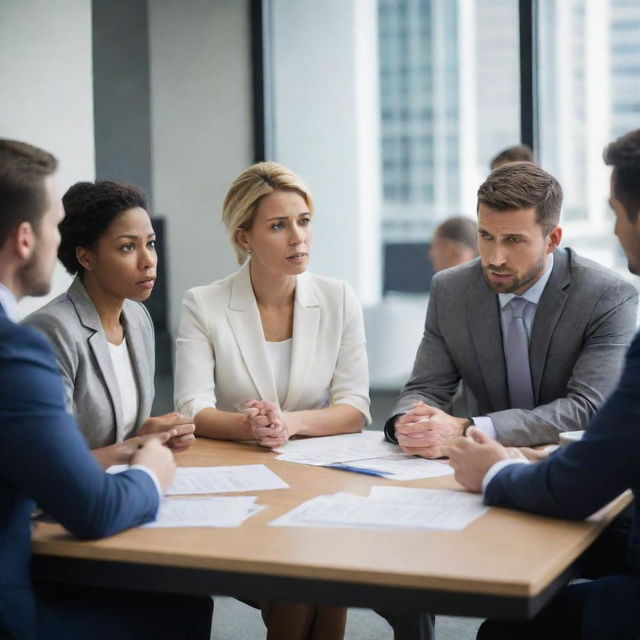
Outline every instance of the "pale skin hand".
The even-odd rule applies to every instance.
[[[542,449],[535,449],[528,447],[518,447],[516,448],[508,448],[508,450],[515,449],[520,455],[513,457],[523,457],[531,462],[537,462],[546,459],[550,455],[549,452]]]
[[[394,424],[396,437],[399,445],[404,452],[413,455],[418,455],[425,458],[437,458],[445,455],[442,450],[444,445],[448,444],[455,438],[462,435],[467,421],[463,418],[456,418],[439,409],[418,401],[409,412],[397,418]]]
[[[186,417],[177,412],[173,412],[159,416],[146,418],[139,431],[139,435],[145,435],[153,433],[161,433],[168,432],[172,434],[165,445],[177,453],[188,449],[191,445],[195,443],[195,425],[189,421]]]
[[[456,481],[470,491],[480,493],[483,479],[490,468],[497,462],[508,459],[526,457],[516,448],[506,448],[474,426],[467,430],[467,437],[459,437],[443,448],[443,453],[449,457],[449,463],[454,469]]]
[[[153,437],[177,453],[186,450],[195,442],[194,425],[178,413],[172,413],[147,419],[143,424],[138,435],[116,444],[92,450],[92,453],[100,465],[105,469],[113,465],[130,464],[131,457],[142,444]]]
[[[176,469],[173,453],[166,446],[162,446],[161,442],[154,434],[150,434],[144,442],[131,458],[131,464],[137,464],[142,465],[154,472],[159,482],[162,492],[166,490],[174,476]]]
[[[164,433],[142,435],[130,438],[120,443],[92,450],[92,453],[100,465],[105,469],[113,465],[130,464],[132,457],[141,446],[146,442],[153,439],[159,441],[160,444],[166,444],[171,436],[171,432],[162,432]]]
[[[260,446],[273,449],[281,446],[286,443],[293,433],[285,414],[281,411],[279,407],[273,403],[265,401],[255,400],[247,402],[246,408],[244,412],[251,429],[254,438]]]

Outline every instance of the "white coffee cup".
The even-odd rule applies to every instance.
[[[585,432],[584,430],[579,430],[575,431],[571,431],[561,432],[559,435],[559,445],[562,447],[577,441],[581,440]]]

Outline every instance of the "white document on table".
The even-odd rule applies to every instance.
[[[289,486],[271,470],[263,464],[229,466],[219,467],[182,467],[177,469],[175,476],[166,493],[168,495],[180,495],[267,490],[288,488]]]
[[[161,504],[155,521],[142,525],[146,528],[208,527],[220,527],[224,528],[240,526],[247,518],[265,508],[264,506],[255,505],[256,496],[243,496],[241,497],[220,497],[177,499],[164,499]]]
[[[397,453],[376,458],[350,461],[343,467],[347,470],[376,473],[387,479],[398,480],[410,480],[451,475],[455,472],[446,462],[426,459],[402,453]],[[331,467],[342,468],[340,464],[335,464]]]
[[[488,508],[484,505],[482,495],[459,490],[432,489],[408,487],[398,487],[383,485],[374,485],[370,490],[369,499],[397,503],[407,503],[427,505],[446,506],[449,510],[458,509],[463,510],[481,508],[485,513]]]
[[[283,516],[269,523],[274,526],[338,527],[382,529],[408,529],[461,530],[487,511],[479,496],[470,496],[476,500],[461,500],[457,494],[462,492],[443,490],[424,490],[436,493],[430,500],[423,496],[412,495],[409,501],[398,500],[389,501],[390,494],[383,493],[384,499],[378,499],[373,496],[365,497],[342,493],[320,496],[305,502]],[[389,487],[394,491],[402,488]]]
[[[179,467],[165,495],[186,495],[267,490],[288,488],[289,486],[271,470],[263,464],[248,465],[204,467]],[[107,473],[118,473],[127,469],[127,465],[115,465],[107,469]]]
[[[398,446],[384,440],[384,434],[379,431],[366,431],[360,433],[308,438],[288,441],[284,446],[274,450],[282,455],[277,456],[278,460],[321,466],[342,462],[380,457],[398,453]]]

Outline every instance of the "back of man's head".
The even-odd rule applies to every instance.
[[[57,162],[54,156],[43,150],[23,142],[4,139],[0,139],[0,248],[4,246],[12,231],[23,222],[29,222],[36,232],[42,217],[47,208],[47,195],[44,182],[46,177],[54,173],[57,167]]]
[[[477,191],[478,206],[482,204],[494,210],[503,212],[533,208],[536,210],[536,220],[541,225],[545,236],[559,223],[563,195],[561,186],[555,178],[535,164],[528,162],[507,163],[492,172]]]
[[[492,171],[507,163],[518,162],[534,162],[534,157],[532,149],[527,144],[522,144],[506,148],[497,154],[490,162],[490,167]]]
[[[640,129],[628,133],[608,145],[604,153],[605,163],[613,167],[613,188],[615,197],[623,205],[628,217],[631,222],[635,222],[640,212]]]
[[[447,219],[438,226],[434,232],[434,236],[446,240],[450,240],[466,246],[477,254],[477,225],[475,221],[465,216],[456,216]]]
[[[445,220],[435,230],[429,251],[429,257],[436,272],[458,265],[473,259],[478,256],[477,235],[477,224],[469,218],[462,216],[456,216]]]

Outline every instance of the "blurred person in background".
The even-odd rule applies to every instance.
[[[534,155],[532,149],[527,144],[522,144],[506,148],[500,152],[491,160],[490,165],[491,171],[492,171],[506,164],[514,162],[534,162]]]
[[[463,216],[456,216],[443,221],[435,230],[429,251],[429,257],[436,272],[467,262],[478,256],[477,225],[475,221]]]

